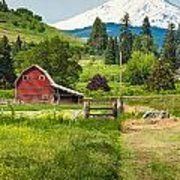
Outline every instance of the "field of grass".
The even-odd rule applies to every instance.
[[[147,125],[143,125],[140,120],[131,122],[132,123],[128,127],[126,123],[126,131],[121,135],[122,139],[121,143],[122,148],[121,161],[121,171],[120,173],[123,179],[130,180],[137,180],[141,179],[150,180],[178,180],[180,177],[180,168],[179,164],[180,160],[179,154],[180,150],[180,138],[179,134],[180,130],[180,121],[168,121],[164,120],[161,124]]]
[[[1,116],[0,127],[0,179],[119,179],[120,177],[119,173],[120,161],[120,145],[119,140],[120,134],[117,122],[113,121],[81,120],[73,121],[64,121],[60,119],[47,118],[39,119],[35,117],[29,118],[13,118],[5,116]]]

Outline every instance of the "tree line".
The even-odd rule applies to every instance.
[[[150,90],[154,91],[154,90],[158,91],[171,89],[175,89],[175,80],[174,78],[176,70],[180,67],[180,25],[177,31],[174,24],[170,23],[164,41],[164,47],[160,50],[155,43],[151,30],[151,25],[148,17],[145,17],[142,23],[140,35],[135,35],[131,30],[130,20],[128,12],[126,13],[122,20],[120,29],[120,33],[119,37],[109,37],[107,31],[106,26],[98,16],[93,25],[91,34],[89,39],[87,43],[89,49],[89,53],[93,55],[103,55],[105,60],[105,64],[111,65],[112,64],[119,64],[120,60],[119,55],[121,51],[122,57],[122,63],[126,64],[126,68],[124,81],[125,81],[133,85],[140,85],[144,84]]]

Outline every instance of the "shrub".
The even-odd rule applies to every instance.
[[[132,57],[128,63],[127,62],[127,67],[125,73],[125,77],[126,81],[130,83],[132,85],[141,85],[146,83],[154,65],[156,61],[156,59],[153,53],[145,54],[143,52],[135,51],[132,55]]]
[[[99,74],[96,75],[92,78],[90,82],[87,86],[87,89],[92,90],[96,90],[94,91],[101,90],[102,90],[106,92],[107,90],[107,92],[110,91],[110,88],[107,82],[107,79],[103,76],[102,76]]]

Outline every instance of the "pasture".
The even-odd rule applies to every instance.
[[[174,179],[179,176],[178,165],[178,144],[180,139],[178,135],[179,129],[179,120],[166,121],[171,125],[166,126],[162,124],[152,125],[144,124],[140,114],[127,113],[115,120],[93,119],[83,119],[80,113],[78,117],[73,117],[74,112],[82,111],[82,105],[60,105],[36,104],[30,105],[1,105],[0,122],[0,179],[88,179],[92,180],[101,179],[123,179],[127,180],[134,179],[158,179]],[[131,102],[128,103],[133,107],[136,106]]]
[[[42,118],[33,117],[29,118],[25,117],[17,118],[13,118],[10,116],[1,116],[0,127],[0,179],[119,179],[120,146],[119,139],[120,135],[118,122],[113,121],[79,120],[75,121],[69,120],[64,120],[60,117],[56,118],[47,116]]]

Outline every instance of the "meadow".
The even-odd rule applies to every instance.
[[[28,117],[20,118],[13,118],[10,116],[1,116],[0,127],[0,179],[119,179],[120,177],[119,173],[120,161],[120,146],[119,139],[120,141],[119,123],[116,121],[110,121],[84,120],[80,119],[76,121],[68,120],[65,121],[61,118],[55,119],[51,117],[44,118]]]

